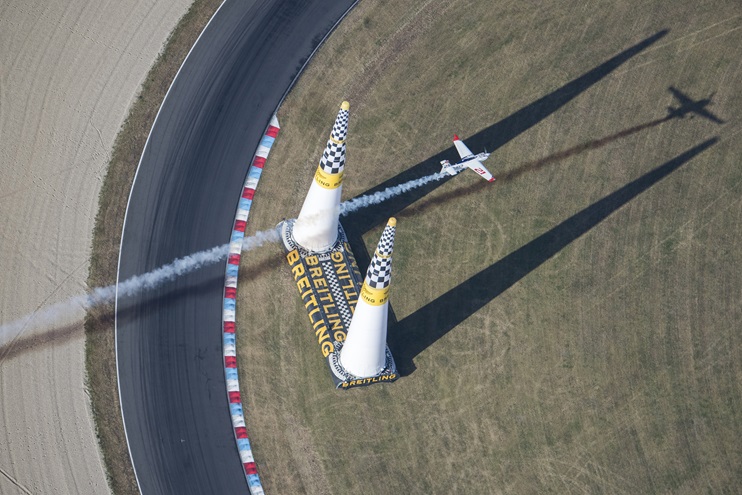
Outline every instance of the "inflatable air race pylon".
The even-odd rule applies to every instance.
[[[357,377],[363,378],[377,376],[385,369],[387,348],[386,343],[388,307],[388,296],[390,287],[392,255],[396,224],[396,218],[390,218],[383,232],[367,272],[345,341],[340,352],[340,363],[346,371]]]
[[[337,116],[329,139],[298,217],[293,226],[293,238],[297,243],[308,251],[321,252],[330,249],[338,239],[339,209],[345,160],[347,130],[349,117],[349,103],[344,101]]]

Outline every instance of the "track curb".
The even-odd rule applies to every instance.
[[[234,435],[243,468],[251,495],[264,495],[264,491],[259,477],[248,436],[240,392],[236,351],[236,297],[239,267],[247,221],[255,192],[267,158],[280,128],[277,118],[274,114],[264,133],[247,173],[247,177],[243,187],[234,222],[229,245],[229,253],[226,265],[223,301],[222,326],[224,368],[228,400]]]

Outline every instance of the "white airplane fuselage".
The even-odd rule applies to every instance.
[[[452,165],[448,160],[441,161],[442,168],[440,172],[445,172],[453,176],[470,167],[471,162],[482,162],[488,159],[490,153],[483,152],[476,155],[471,155]]]
[[[484,165],[483,162],[488,159],[490,154],[485,151],[476,155],[466,146],[455,133],[453,141],[461,159],[462,160],[452,165],[447,159],[440,162],[442,166],[441,173],[445,172],[452,176],[456,175],[466,168],[470,169],[482,177],[489,182],[494,182],[495,178],[491,174]]]

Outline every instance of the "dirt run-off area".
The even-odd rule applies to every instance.
[[[159,2],[140,0],[72,0],[61,2],[0,0],[0,268],[0,325],[85,291],[91,240],[100,189],[114,139],[143,80],[172,29],[190,5],[190,0]],[[65,494],[99,494],[109,492],[95,434],[85,383],[82,311],[68,321],[57,322],[57,332],[34,340],[31,328],[0,351],[0,494],[48,493]]]

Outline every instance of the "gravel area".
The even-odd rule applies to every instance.
[[[114,140],[143,79],[171,30],[190,5],[190,0],[160,2],[141,0],[70,0],[63,2],[0,0],[0,269],[0,325],[84,292],[98,195]],[[99,494],[108,492],[85,388],[82,311],[56,324],[53,332],[30,327],[12,343],[0,349],[0,494],[20,493]]]

